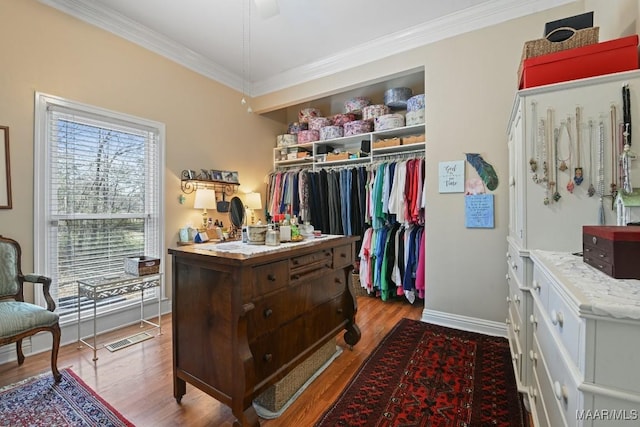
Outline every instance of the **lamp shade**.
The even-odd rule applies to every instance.
[[[199,209],[216,209],[216,200],[215,191],[212,189],[196,189],[195,195],[194,208]]]
[[[252,192],[250,193],[246,193],[244,198],[246,207],[249,209],[261,209],[262,207],[261,194],[256,192]]]

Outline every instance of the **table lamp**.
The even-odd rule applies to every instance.
[[[203,216],[203,228],[207,228],[207,209],[216,209],[216,200],[215,191],[212,189],[201,188],[196,190],[195,194],[194,209],[203,209],[202,218]]]
[[[262,207],[261,197],[260,193],[254,192],[246,193],[244,198],[245,202],[246,209],[251,211],[251,224],[254,224],[255,220],[254,211],[256,209],[261,209]]]

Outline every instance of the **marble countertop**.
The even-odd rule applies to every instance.
[[[629,319],[640,319],[640,280],[630,279],[615,279],[585,263],[582,257],[565,252],[533,250],[531,254],[533,261],[539,260],[558,281],[565,286],[582,311],[589,310],[594,314]]]

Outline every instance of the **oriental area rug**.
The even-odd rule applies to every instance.
[[[333,405],[317,422],[316,427],[348,426],[352,427],[381,426],[479,426],[524,426],[524,414],[513,371],[508,341],[504,338],[457,330],[406,318],[399,321],[366,360]]]
[[[69,369],[61,370],[62,378],[61,383],[55,384],[51,373],[40,375],[0,389],[0,426],[9,426],[13,427],[24,426],[34,427],[39,426],[106,426],[116,427],[133,425],[105,401],[101,398],[74,373]]]

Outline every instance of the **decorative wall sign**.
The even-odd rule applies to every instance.
[[[9,151],[9,127],[5,126],[0,126],[0,209],[12,209],[11,186],[10,162]]]
[[[468,228],[494,228],[494,198],[493,194],[480,194],[476,195],[469,195],[465,196],[465,226]]]
[[[464,192],[464,177],[465,167],[464,160],[459,161],[439,162],[439,193],[460,193]]]

